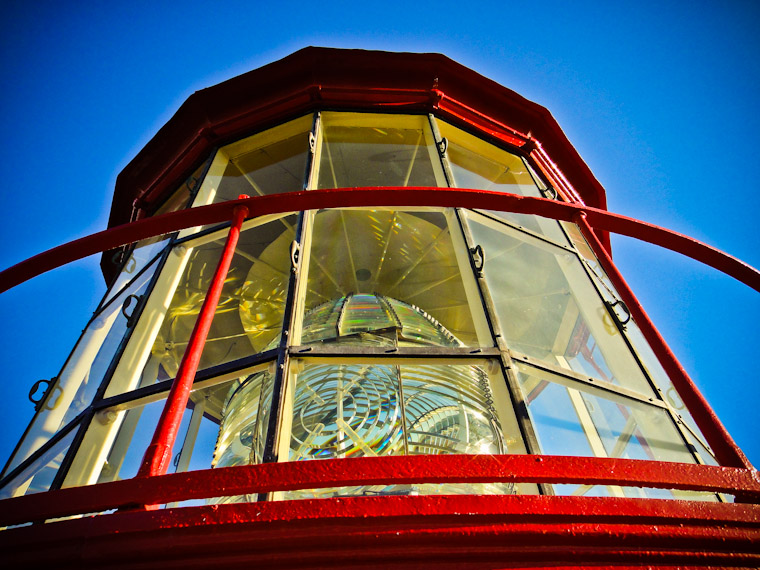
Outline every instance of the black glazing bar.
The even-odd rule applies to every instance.
[[[95,413],[92,408],[89,408],[79,415],[82,417],[79,428],[75,435],[73,440],[57,471],[55,476],[50,486],[50,490],[60,489],[68,473],[70,467],[94,417]]]
[[[120,360],[124,350],[128,344],[139,321],[145,306],[161,276],[162,271],[166,263],[169,256],[173,252],[173,247],[167,247],[145,291],[139,304],[136,305],[132,314],[134,318],[132,326],[128,328],[119,345],[104,375],[104,377],[92,402],[96,402],[102,398],[110,382],[114,372]]]
[[[187,203],[183,209],[188,209],[194,207],[194,202],[201,187],[207,175],[219,149],[218,147],[212,148],[200,174],[193,187],[190,191],[190,195]]]
[[[295,297],[298,280],[306,277],[300,276],[303,258],[303,253],[297,266],[293,266],[289,280],[283,317],[283,328],[277,354],[278,354],[274,380],[272,388],[272,408],[268,420],[265,444],[263,455],[263,463],[278,462],[278,455],[275,448],[277,443],[277,432],[282,420],[284,406],[285,392],[284,388],[285,382],[284,374],[287,368],[288,360],[287,347],[289,343],[289,337],[293,324],[293,310],[297,301]],[[301,212],[299,216],[298,225],[296,231],[296,241],[301,248],[304,242],[305,220],[307,213]],[[260,496],[259,501],[266,497]]]
[[[288,351],[291,356],[304,357],[337,358],[364,357],[381,359],[396,358],[437,358],[444,357],[448,358],[465,359],[499,357],[501,353],[498,348],[444,347],[382,347],[349,345],[330,343],[317,343],[319,344],[295,346],[290,347]]]
[[[201,172],[193,185],[189,190],[187,203],[181,209],[185,210],[191,208],[197,192],[209,169],[217,150],[213,148],[208,158],[206,158],[205,163]],[[127,255],[121,264],[113,283],[108,288],[99,306],[96,310],[96,314],[104,309],[118,294],[114,294],[113,297],[106,302],[105,300],[114,292],[112,290],[119,276],[123,271],[126,264],[129,260],[130,255]],[[134,280],[164,252],[163,247],[138,274],[123,287],[122,290],[126,289]],[[135,242],[123,250],[124,254],[133,253],[138,242]],[[170,236],[165,247],[170,247],[174,238],[180,233],[176,232]],[[196,168],[194,168],[185,180],[186,185],[195,172]]]
[[[648,371],[627,332],[619,319],[613,318],[612,320],[631,355],[654,392],[671,419],[684,444],[694,458],[697,463],[704,462],[694,445],[690,441],[684,422],[678,415],[666,402],[664,394]],[[588,262],[579,252],[574,252],[578,257],[585,272],[603,304],[604,298],[602,283],[602,278],[593,271]],[[622,303],[617,292],[613,289],[608,292],[616,301]],[[700,443],[710,449],[704,442]],[[614,309],[606,307],[609,311]],[[600,270],[603,270],[598,262]],[[629,314],[629,320],[633,317]],[[604,385],[600,381],[599,386]]]
[[[197,373],[194,380],[194,384],[206,383],[214,378],[234,374],[270,361],[274,361],[278,354],[277,348],[268,351],[249,356],[233,361],[204,369]],[[131,402],[153,397],[164,392],[168,393],[174,381],[172,378],[125,393],[112,396],[99,401],[93,405],[93,409],[97,411],[118,406],[132,407]]]
[[[0,479],[0,490],[2,488],[25,470],[65,437],[82,421],[88,411],[89,410],[85,410],[63,428],[57,432],[44,444],[12,470]]]
[[[133,322],[124,335],[106,371],[99,387],[88,409],[81,414],[81,427],[64,458],[51,486],[51,489],[58,489],[63,482],[85,435],[96,412],[103,407],[98,405],[105,392],[123,352],[127,345],[142,312],[158,280],[168,258],[177,240],[178,231],[169,238],[167,245],[155,256],[151,262],[145,265],[132,280],[122,288],[123,292],[151,267],[154,263],[158,263],[142,298],[133,311]],[[195,188],[190,193],[185,209],[192,207],[194,195],[208,171],[213,160],[207,159],[203,172],[195,184]],[[120,291],[101,307],[101,308],[93,317],[90,322],[96,318],[101,312],[119,297]],[[214,156],[216,148],[210,156]]]
[[[125,349],[128,345],[144,308],[154,288],[160,277],[167,260],[173,249],[170,244],[164,252],[139,304],[135,308],[133,314],[135,318],[131,327],[128,327],[118,346],[93,399],[87,411],[87,415],[82,422],[82,427],[75,438],[67,453],[53,483],[60,485],[65,479],[93,418],[98,402],[102,399]]]
[[[137,274],[128,282],[106,302],[101,304],[97,310],[93,314],[85,329],[109,307],[128,289],[152,267],[156,264],[171,246],[170,242],[167,243],[143,268],[139,270]],[[104,297],[108,296],[108,292]]]
[[[513,351],[509,351],[512,361],[520,362],[529,366],[549,373],[563,381],[569,381],[575,384],[574,388],[582,391],[582,386],[594,391],[601,391],[625,399],[662,409],[668,409],[667,403],[658,398],[650,397],[625,387],[584,375],[568,369]]]
[[[499,347],[500,359],[508,393],[526,449],[529,454],[540,454],[541,452],[537,437],[528,413],[527,404],[524,399],[518,381],[514,365],[506,349],[505,341],[501,335],[501,329],[493,301],[483,272],[478,272],[471,255],[468,255],[472,272],[478,286],[481,302],[484,308],[488,325],[492,335]],[[462,214],[459,208],[456,208],[456,217],[467,248],[475,247],[475,243],[466,221],[462,219]],[[541,494],[548,495],[554,495],[551,485],[539,483],[538,487]]]
[[[527,235],[557,248],[560,248],[570,253],[576,253],[574,249],[568,245],[555,241],[543,234],[539,233],[503,218],[494,215],[490,212],[486,210],[478,210],[471,211],[485,218],[492,222],[499,224],[522,234]],[[572,241],[568,237],[568,242]]]

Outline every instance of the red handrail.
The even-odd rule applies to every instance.
[[[366,187],[315,190],[254,197],[242,200],[235,200],[164,214],[108,229],[67,243],[34,256],[0,272],[0,293],[38,275],[84,257],[159,235],[194,226],[226,222],[232,219],[235,206],[246,206],[258,216],[312,209],[347,207],[403,207],[426,206],[475,208],[537,215],[572,222],[577,214],[585,211],[589,224],[594,228],[639,239],[685,255],[723,272],[760,292],[760,272],[732,256],[697,240],[667,229],[603,210],[554,200],[481,190],[452,188],[410,187]]]
[[[486,483],[490,482],[615,485],[740,494],[745,502],[760,503],[760,478],[755,470],[676,463],[608,458],[528,455],[433,455],[429,456],[391,456],[303,461],[230,467],[131,479],[88,486],[68,488],[13,498],[0,501],[0,526],[109,510],[138,505],[156,505],[187,500],[292,490],[363,485],[384,485],[430,483]]]
[[[182,417],[187,405],[195,376],[220,297],[239,238],[241,227],[249,211],[246,206],[237,206],[234,211],[234,217],[221,255],[184,353],[151,442],[146,451],[137,474],[138,478],[166,474],[171,460],[171,454],[177,435]],[[241,199],[248,197],[240,195]]]

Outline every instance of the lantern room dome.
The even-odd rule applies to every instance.
[[[500,144],[506,144],[527,155],[540,146],[552,160],[568,184],[586,205],[606,209],[605,191],[546,108],[440,54],[428,53],[397,53],[365,50],[306,47],[278,61],[193,93],[118,176],[108,226],[113,227],[155,212],[175,189],[213,149],[249,134],[315,110],[348,110],[399,113],[432,113]],[[111,278],[115,272],[110,256],[106,255],[102,264],[106,277]]]

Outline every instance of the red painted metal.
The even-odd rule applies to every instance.
[[[741,494],[748,501],[760,504],[760,476],[755,470],[650,461],[583,457],[515,455],[435,455],[431,456],[395,456],[275,463],[203,470],[105,483],[95,486],[70,488],[13,498],[0,502],[0,526],[121,508],[137,505],[154,505],[187,500],[312,488],[425,483],[483,483],[487,482],[613,485]]]
[[[171,454],[183,415],[186,408],[193,382],[229,269],[239,237],[241,226],[249,211],[246,205],[236,205],[233,211],[233,219],[224,248],[189,340],[151,442],[146,451],[138,472],[137,477],[145,477],[166,474],[171,460]],[[249,198],[241,195],[239,199]]]
[[[634,320],[665,370],[689,411],[713,450],[718,461],[723,465],[751,469],[752,465],[733,440],[705,399],[698,390],[654,325],[639,302],[591,227],[584,212],[578,212],[574,217],[574,221],[578,225],[618,293],[627,306]]]
[[[236,205],[245,205],[260,216],[309,209],[373,206],[430,206],[475,208],[531,214],[572,222],[578,212],[585,212],[590,225],[596,229],[617,233],[645,241],[685,255],[710,266],[760,291],[760,272],[739,260],[702,242],[661,227],[596,208],[546,199],[480,190],[452,188],[408,187],[370,187],[315,190],[255,197],[194,208],[143,219],[99,232],[54,248],[30,258],[0,272],[0,293],[42,273],[84,257],[151,237],[194,226],[225,222],[231,218]]]
[[[145,512],[133,511],[14,529],[0,533],[4,561],[35,568],[51,562],[79,567],[200,568],[230,563],[256,563],[258,567],[298,568],[353,567],[498,568],[549,565],[647,564],[658,568],[667,565],[755,566],[760,563],[760,526],[757,506],[638,499],[544,496],[463,496],[348,497],[331,499],[216,505]]]

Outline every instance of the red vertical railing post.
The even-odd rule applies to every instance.
[[[597,257],[601,265],[623,301],[627,306],[630,313],[678,392],[687,408],[710,445],[720,465],[753,469],[752,465],[736,444],[668,346],[616,267],[609,253],[598,238],[586,218],[586,212],[578,212],[573,218]]]
[[[172,451],[183,414],[186,408],[192,386],[207,337],[229,269],[239,237],[242,224],[248,213],[248,208],[242,205],[235,208],[232,222],[225,245],[188,343],[151,442],[144,455],[137,477],[142,477],[165,474],[168,469]],[[242,194],[239,198],[249,198]]]

